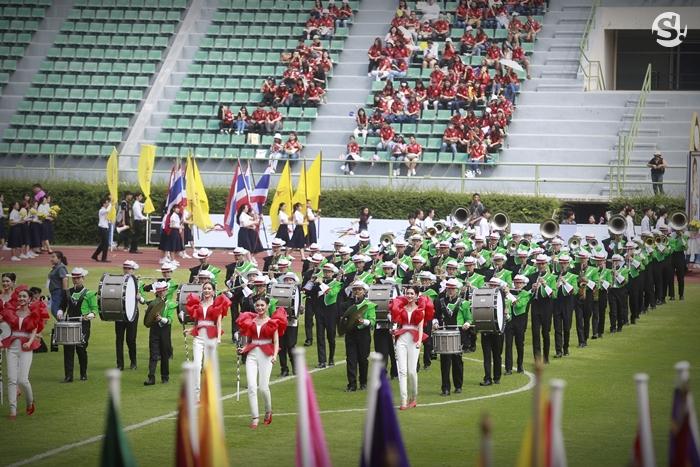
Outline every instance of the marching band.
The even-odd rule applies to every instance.
[[[464,380],[463,352],[473,352],[480,339],[484,358],[483,387],[501,382],[501,357],[505,352],[505,376],[523,372],[525,334],[530,318],[533,357],[549,364],[551,329],[554,325],[554,359],[569,356],[571,327],[575,324],[579,349],[604,336],[608,313],[610,334],[618,333],[649,311],[675,298],[674,276],[679,299],[683,301],[687,218],[682,212],[669,215],[666,223],[635,236],[626,235],[628,222],[621,216],[612,216],[608,223],[609,237],[601,240],[589,235],[574,234],[566,245],[560,236],[558,222],[549,218],[540,224],[541,240],[536,241],[532,232],[512,232],[507,214],[491,214],[479,203],[472,207],[457,207],[447,219],[435,221],[423,230],[414,221],[405,236],[386,232],[375,247],[366,231],[359,234],[359,242],[351,247],[338,240],[329,256],[322,256],[316,243],[308,248],[300,276],[293,272],[295,257],[287,255],[288,238],[275,238],[260,267],[250,252],[240,246],[233,250],[234,261],[222,268],[208,263],[213,251],[203,247],[193,254],[200,264],[190,269],[188,284],[178,284],[170,277],[177,266],[167,260],[161,264],[159,278],[137,277],[138,264],[131,260],[124,261],[121,275],[104,275],[96,291],[87,290],[82,282],[89,271],[75,267],[70,274],[73,284],[61,301],[52,343],[64,346],[64,382],[72,382],[74,354],[78,354],[81,381],[86,379],[91,321],[97,316],[115,323],[117,367],[124,370],[123,345],[125,336],[132,370],[136,368],[136,339],[140,305],[146,305],[142,322],[149,330],[149,370],[145,385],[154,385],[158,360],[163,384],[169,380],[168,362],[172,354],[171,330],[176,317],[182,328],[186,359],[190,359],[188,341],[192,341],[192,355],[200,375],[207,343],[221,343],[224,317],[232,314],[232,338],[245,362],[253,429],[258,425],[257,389],[261,391],[265,405],[264,424],[272,423],[272,411],[269,381],[273,365],[279,355],[282,378],[296,373],[290,353],[297,343],[298,329],[303,322],[305,347],[316,341],[319,369],[336,364],[336,335],[345,336],[347,391],[365,390],[371,341],[399,381],[402,410],[416,406],[421,348],[423,371],[439,356],[443,396],[461,392]],[[16,301],[17,292],[7,288],[2,303]],[[12,330],[18,337],[29,330]]]

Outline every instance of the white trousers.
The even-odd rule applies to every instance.
[[[205,347],[206,343],[211,342],[216,343],[216,339],[212,339],[206,336],[206,330],[200,328],[200,335],[193,337],[193,356],[195,367],[195,391],[196,399],[199,400],[200,392],[201,372],[206,358]]]
[[[31,385],[29,381],[29,374],[33,357],[33,351],[22,351],[20,340],[15,340],[7,351],[8,394],[11,415],[16,415],[17,409],[17,385],[20,385],[25,396],[28,407],[33,401],[33,394]]]
[[[417,365],[420,351],[413,339],[412,333],[407,332],[399,336],[395,344],[396,364],[397,362],[401,405],[406,405],[409,399],[409,386],[410,388],[410,399],[414,401],[418,394]]]
[[[265,354],[259,347],[255,347],[246,355],[246,374],[248,389],[247,389],[252,418],[259,418],[258,398],[257,393],[259,388],[264,400],[265,410],[266,414],[272,411],[271,393],[269,388],[269,384],[272,368],[272,357]]]

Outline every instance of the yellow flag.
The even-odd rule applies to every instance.
[[[115,146],[112,151],[107,163],[106,170],[106,177],[107,185],[111,198],[111,208],[106,218],[113,223],[116,219],[116,207],[119,203],[118,194],[118,181],[119,169],[118,154]]]
[[[294,205],[299,202],[302,206],[302,213],[306,213],[307,188],[306,171],[306,162],[304,159],[297,185],[292,201],[292,213],[294,210]],[[307,234],[308,227],[304,224],[303,229],[305,234]]]
[[[279,207],[282,203],[286,204],[285,212],[290,216],[292,212],[292,186],[291,173],[289,161],[287,161],[282,172],[275,191],[271,205],[269,215],[271,220],[273,232],[276,232],[279,226],[278,215]]]
[[[199,444],[200,466],[205,467],[221,467],[230,465],[229,461],[224,432],[222,407],[220,399],[220,390],[218,374],[218,364],[215,350],[204,349],[212,357],[207,359],[202,377],[198,426],[200,437]]]
[[[319,203],[321,192],[321,181],[322,159],[322,153],[319,153],[309,168],[306,172],[306,198],[310,200],[314,210],[317,211],[319,207]]]
[[[192,214],[192,222],[198,227],[203,230],[210,229],[213,225],[209,215],[209,205],[208,200],[198,168],[195,160],[189,153],[187,157],[186,179],[186,183],[189,209]]]
[[[150,196],[151,188],[151,183],[154,167],[156,150],[156,146],[152,145],[142,145],[138,165],[138,182],[145,199],[143,213],[147,215],[155,210]]]

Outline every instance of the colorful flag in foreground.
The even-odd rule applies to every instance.
[[[296,466],[301,467],[326,467],[331,465],[330,457],[328,451],[313,384],[305,362],[303,349],[299,348],[294,350],[295,365],[299,374],[297,381],[297,389],[299,412],[297,419],[296,446]]]
[[[119,169],[118,154],[116,148],[113,149],[107,162],[106,169],[106,179],[107,185],[111,198],[111,208],[107,215],[107,219],[111,222],[116,221],[116,207],[119,202],[118,195],[118,181]]]
[[[239,210],[243,205],[248,204],[248,193],[245,181],[245,177],[241,170],[240,160],[236,165],[227,200],[224,216],[224,228],[230,238],[233,234],[233,232]]]
[[[150,197],[151,191],[151,184],[155,161],[156,146],[152,145],[142,145],[138,165],[138,179],[139,185],[144,196],[144,203],[143,212],[146,216],[155,210],[154,206]]]
[[[632,459],[631,464],[636,467],[656,467],[652,436],[648,390],[649,375],[641,373],[635,375],[635,379],[637,390],[638,414],[638,422],[637,431],[633,448]]]
[[[250,195],[250,201],[255,210],[259,213],[262,212],[263,207],[267,200],[271,182],[271,176],[274,172],[274,169],[270,166],[268,166],[264,173],[255,185],[254,189]]]
[[[175,436],[175,463],[176,467],[199,467],[199,440],[197,437],[197,412],[195,408],[194,393],[194,383],[193,379],[195,370],[193,362],[187,362],[182,365],[183,369],[183,379],[177,409],[177,428]]]
[[[216,348],[212,344],[204,350],[208,353],[202,377],[199,414],[199,439],[200,461],[202,467],[224,467],[229,465],[228,452],[224,433],[223,410],[220,397],[221,397],[218,359]]]
[[[321,181],[322,159],[322,153],[319,153],[311,165],[306,172],[306,198],[311,201],[312,208],[316,211],[319,209],[319,205],[321,192]]]
[[[182,167],[178,164],[172,167],[166,203],[166,214],[162,224],[163,230],[168,235],[170,231],[170,215],[173,207],[177,205],[182,206],[186,206],[187,200],[185,186],[185,178],[182,172]]]
[[[292,188],[292,183],[290,166],[289,161],[287,161],[281,174],[271,205],[269,214],[271,221],[273,231],[276,232],[279,225],[278,214],[280,205],[285,202],[286,206],[285,212],[291,216]]]
[[[373,359],[374,384],[370,384],[368,391],[368,399],[367,416],[360,463],[361,467],[373,467],[388,466],[407,467],[409,463],[402,439],[399,424],[393,404],[391,388],[387,376],[386,370],[381,362]]]
[[[698,430],[698,424],[692,395],[689,389],[689,362],[678,362],[675,367],[678,373],[677,385],[674,391],[671,419],[671,424],[669,448],[669,467],[700,467],[700,438]]]
[[[119,417],[118,410],[118,396],[114,393],[119,391],[119,375],[107,374],[110,381],[110,396],[108,400],[107,415],[107,419],[101,454],[100,466],[105,467],[131,467],[137,465],[127,439],[123,431]]]
[[[187,158],[186,177],[186,181],[189,209],[192,214],[192,223],[202,230],[207,230],[213,226],[209,213],[209,204],[208,199],[198,167],[194,158],[189,154]]]

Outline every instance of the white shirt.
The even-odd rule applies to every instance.
[[[306,216],[308,220],[310,223],[315,221],[316,217],[312,208],[307,208],[307,212]]]
[[[649,217],[645,216],[642,218],[641,225],[641,233],[650,232],[651,230],[651,220]]]
[[[423,227],[424,229],[428,229],[432,227],[434,227],[434,222],[432,218],[430,217],[426,217],[423,221]]]
[[[280,224],[288,224],[289,222],[289,218],[285,211],[280,211],[278,214],[278,219]]]
[[[138,221],[146,220],[147,219],[145,215],[143,213],[144,203],[137,201],[139,200],[134,200],[132,207],[132,216],[133,220]]]
[[[302,225],[304,222],[304,218],[303,214],[299,211],[295,211],[293,215],[294,217],[294,221],[295,225]]]
[[[105,207],[100,208],[99,212],[98,213],[98,227],[103,228],[109,228],[109,222],[107,218],[107,216],[111,208],[112,204],[110,203]]]
[[[177,229],[179,230],[181,226],[181,221],[180,216],[176,213],[172,213],[170,217],[170,228],[173,229]]]
[[[656,223],[655,229],[659,229],[662,227],[666,227],[667,225],[666,221],[664,217],[659,217]]]
[[[17,210],[12,210],[9,215],[9,219],[10,223],[19,223],[21,220],[20,212]]]
[[[253,217],[248,214],[244,212],[243,211],[240,215],[239,219],[239,223],[241,227],[248,228],[252,227],[254,223],[253,221]]]
[[[46,204],[43,203],[38,206],[37,211],[38,214],[41,214],[47,217],[50,215],[50,205],[46,203]],[[1,211],[1,207],[0,205],[0,209]]]
[[[481,235],[487,238],[490,234],[490,226],[488,220],[485,218],[483,216],[475,227],[477,235]]]
[[[0,204],[0,219],[5,218],[3,217],[7,217],[4,215],[4,211],[3,206],[1,201]]]
[[[632,217],[633,216],[627,215],[626,218],[626,225],[625,236],[629,239],[633,238],[635,236],[634,221]]]

